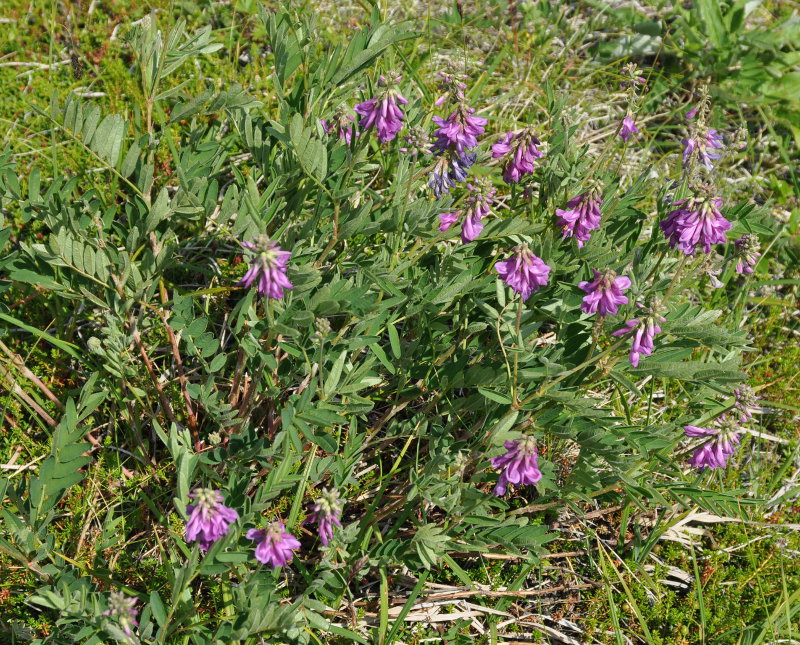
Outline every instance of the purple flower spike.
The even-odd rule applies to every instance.
[[[132,636],[132,627],[138,625],[136,618],[138,611],[135,607],[137,600],[136,598],[127,598],[123,592],[112,591],[109,596],[108,603],[109,609],[102,614],[115,619],[124,633],[128,636]]]
[[[542,144],[531,131],[527,129],[515,135],[513,132],[508,132],[502,140],[492,146],[492,158],[506,158],[503,168],[503,177],[507,184],[517,183],[525,175],[533,174],[536,161],[544,155],[537,147]]]
[[[249,269],[242,279],[236,284],[240,286],[249,287],[256,282],[257,291],[260,295],[275,299],[283,298],[285,289],[292,289],[292,285],[286,275],[288,261],[292,252],[284,251],[266,235],[262,234],[257,237],[254,242],[245,242],[241,245],[254,252]]]
[[[477,137],[483,133],[487,122],[484,118],[472,116],[476,110],[460,103],[447,119],[435,116],[433,120],[438,127],[435,133],[437,139],[434,145],[438,152],[442,153],[451,147],[460,153],[477,146]]]
[[[743,423],[753,418],[750,408],[756,404],[757,400],[755,392],[749,385],[744,384],[734,389],[735,402],[733,407],[738,411],[740,421]]]
[[[687,255],[694,254],[699,245],[705,253],[710,253],[712,244],[724,244],[727,239],[725,232],[731,228],[731,223],[721,214],[720,209],[722,201],[719,197],[691,197],[679,201],[674,204],[677,208],[670,212],[660,225],[669,242],[671,249],[677,247]]]
[[[695,156],[702,166],[708,171],[712,170],[714,165],[713,161],[719,159],[720,155],[712,151],[723,148],[723,143],[722,136],[714,129],[707,129],[702,133],[698,133],[680,141],[684,146],[682,166],[686,169],[690,166]]]
[[[491,214],[490,206],[496,193],[495,190],[482,183],[476,183],[475,185],[467,184],[470,194],[467,200],[468,206],[466,210],[466,216],[462,225],[462,230],[461,235],[463,243],[467,243],[477,238],[483,229],[482,219]]]
[[[358,137],[360,133],[354,132],[353,122],[355,121],[355,117],[351,114],[347,114],[347,109],[339,109],[330,124],[327,120],[319,119],[325,133],[329,134],[337,131],[339,139],[344,139],[349,146],[354,136]]]
[[[443,193],[449,193],[450,189],[458,183],[465,181],[468,175],[469,169],[475,161],[476,153],[465,152],[460,154],[454,151],[450,151],[439,155],[429,175],[428,184],[438,199]]]
[[[529,250],[526,244],[514,247],[512,257],[504,261],[496,262],[495,267],[498,273],[507,285],[522,296],[523,301],[528,299],[532,292],[547,284],[551,268]]]
[[[556,209],[557,223],[562,229],[564,238],[575,237],[579,248],[583,247],[584,243],[589,240],[591,236],[590,232],[600,227],[601,214],[600,207],[603,201],[596,190],[576,196],[567,203],[567,209]]]
[[[506,441],[504,445],[508,451],[503,455],[491,459],[491,466],[496,469],[503,469],[494,490],[494,494],[499,497],[505,495],[509,483],[517,485],[529,485],[538,483],[542,476],[538,466],[538,456],[535,437],[527,436],[513,441]]]
[[[640,132],[630,114],[628,114],[623,120],[618,134],[623,141],[626,142],[635,134]]]
[[[633,333],[633,339],[629,359],[632,366],[637,368],[641,356],[651,356],[654,349],[654,337],[662,332],[660,325],[666,319],[659,314],[663,308],[661,304],[657,299],[653,299],[648,307],[644,308],[644,316],[628,320],[622,328],[612,333],[613,336],[621,336]]]
[[[333,526],[343,527],[340,521],[341,513],[341,508],[344,502],[339,498],[338,491],[334,489],[330,490],[324,488],[322,492],[311,509],[311,512],[303,522],[303,524],[307,524],[316,522],[318,526],[318,534],[323,545],[327,546],[332,538],[333,534]]]
[[[257,542],[255,550],[255,556],[257,560],[276,569],[285,565],[293,559],[293,551],[300,548],[300,542],[291,534],[287,532],[284,524],[278,520],[270,524],[264,529],[251,529],[247,531],[246,537]]]
[[[584,312],[588,314],[596,313],[602,317],[616,314],[619,305],[628,304],[628,298],[621,293],[632,285],[629,278],[624,276],[617,277],[614,271],[609,270],[604,273],[594,270],[594,278],[592,282],[586,281],[580,282],[578,286],[588,294],[583,299],[581,307]]]
[[[353,109],[363,118],[358,122],[363,131],[375,126],[378,140],[385,143],[394,139],[403,127],[404,114],[398,106],[398,102],[405,105],[409,102],[394,87],[400,83],[402,76],[390,72],[387,77],[380,75],[378,83],[379,87],[388,87],[377,96],[356,105]]]
[[[715,422],[718,428],[707,429],[689,425],[684,427],[686,436],[692,438],[704,438],[705,440],[700,446],[696,448],[689,462],[691,466],[700,470],[707,468],[724,468],[729,458],[735,451],[735,447],[739,442],[739,427],[737,422],[722,415]]]
[[[195,504],[186,505],[189,518],[185,530],[185,537],[187,542],[198,541],[201,550],[206,551],[218,540],[228,533],[230,525],[238,519],[237,511],[223,505],[224,498],[217,490],[206,488],[196,488],[189,496],[194,500]]]
[[[737,274],[753,274],[754,268],[761,256],[760,251],[760,243],[757,235],[747,234],[734,241],[734,256],[736,260],[736,265],[735,270]]]

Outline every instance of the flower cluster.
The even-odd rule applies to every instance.
[[[588,293],[583,299],[581,309],[588,314],[597,314],[602,317],[617,314],[619,305],[628,304],[628,298],[621,293],[632,285],[630,279],[624,276],[617,277],[614,271],[608,270],[602,273],[594,269],[594,280],[580,282],[578,287]]]
[[[629,360],[632,367],[637,367],[641,356],[651,356],[654,349],[654,337],[662,332],[660,324],[666,319],[659,315],[661,308],[660,302],[654,299],[650,306],[643,311],[644,315],[636,318],[629,319],[622,328],[612,333],[613,336],[621,336],[629,334],[634,334],[629,356]]]
[[[258,294],[274,299],[279,299],[283,297],[284,291],[293,287],[287,276],[287,267],[291,252],[285,251],[266,235],[261,234],[252,242],[243,242],[242,246],[253,252],[250,266],[247,272],[239,282],[239,286],[249,287],[255,282]]]
[[[461,239],[465,244],[476,239],[484,228],[482,220],[491,213],[490,207],[496,191],[481,181],[474,184],[466,184],[470,194],[467,200],[468,207],[463,211],[439,214],[440,223],[439,230],[444,231],[448,230],[453,224],[462,219]]]
[[[686,138],[682,139],[681,142],[684,146],[683,157],[683,166],[686,170],[691,167],[693,162],[696,160],[708,171],[712,170],[714,165],[714,161],[719,159],[721,156],[713,151],[723,148],[723,141],[721,136],[716,129],[710,128],[705,128]]]
[[[509,483],[516,485],[529,485],[538,483],[543,475],[538,466],[538,456],[536,440],[533,436],[527,436],[523,438],[505,442],[506,453],[490,460],[493,468],[502,470],[494,490],[496,497],[505,495]]]
[[[578,248],[583,247],[584,243],[590,239],[592,230],[600,228],[601,213],[600,208],[603,201],[598,187],[575,197],[568,201],[566,209],[556,209],[557,223],[563,233],[563,238],[574,237],[577,241]]]
[[[293,551],[300,548],[300,542],[290,533],[286,529],[285,525],[280,521],[274,521],[263,529],[249,529],[246,534],[246,538],[256,542],[255,556],[258,561],[276,568],[284,566],[293,559]]]
[[[108,601],[108,609],[103,612],[104,615],[114,619],[117,623],[125,635],[131,636],[133,632],[132,628],[138,625],[136,618],[138,611],[135,607],[137,600],[136,598],[128,598],[123,592],[112,591],[109,596]]]
[[[332,538],[333,534],[333,526],[342,527],[340,520],[343,501],[339,497],[338,491],[334,489],[323,489],[320,496],[312,506],[311,511],[302,524],[317,523],[320,540],[323,545],[327,546]]]
[[[237,512],[223,504],[224,499],[218,490],[206,488],[197,488],[189,495],[195,503],[187,506],[189,519],[186,525],[185,535],[187,542],[198,541],[201,550],[208,550],[212,544],[227,534],[231,523],[235,522],[239,517]]]
[[[537,147],[542,144],[530,129],[526,129],[519,133],[507,132],[502,140],[492,145],[492,157],[496,159],[505,158],[502,172],[503,178],[508,184],[517,183],[525,175],[533,174],[536,161],[544,155]]]
[[[758,237],[752,234],[745,234],[734,241],[734,257],[736,261],[735,270],[737,274],[752,274],[757,263],[761,256],[760,249],[760,243]]]
[[[355,120],[355,116],[348,113],[349,109],[343,106],[337,110],[331,122],[321,119],[320,122],[325,133],[329,134],[333,132],[337,133],[339,138],[344,140],[349,145],[354,137],[358,137],[359,133],[355,132],[353,124]]]
[[[735,451],[735,447],[739,442],[741,429],[738,421],[726,415],[722,415],[716,419],[714,428],[702,428],[691,425],[684,426],[686,436],[692,438],[702,438],[703,442],[696,448],[689,462],[691,466],[701,470],[705,468],[724,468],[729,458]]]
[[[356,105],[353,110],[362,117],[358,124],[364,130],[375,127],[378,140],[385,143],[394,139],[403,127],[404,114],[397,103],[405,105],[409,102],[396,88],[402,80],[402,76],[390,71],[386,76],[380,75],[378,79],[378,87],[382,89],[378,95]]]
[[[521,295],[523,301],[528,299],[532,292],[547,284],[551,268],[529,250],[527,243],[513,248],[513,254],[509,259],[495,263],[495,268],[500,276],[508,286]]]
[[[731,227],[731,223],[721,214],[722,199],[711,195],[700,195],[687,198],[674,203],[675,207],[660,224],[661,229],[668,240],[671,248],[677,247],[687,255],[694,254],[698,247],[705,253],[710,253],[712,244],[724,244],[727,240],[726,233]]]

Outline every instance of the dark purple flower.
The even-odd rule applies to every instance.
[[[402,128],[404,115],[396,103],[407,104],[408,102],[399,91],[393,88],[401,82],[402,76],[389,72],[388,77],[381,75],[378,81],[378,86],[387,88],[374,97],[356,105],[354,111],[363,117],[358,124],[364,131],[374,126],[377,132],[377,138],[384,143],[394,139]]]
[[[734,257],[736,260],[736,265],[735,270],[737,274],[752,274],[757,263],[761,256],[760,251],[760,243],[757,235],[746,234],[734,241]]]
[[[688,168],[691,164],[694,157],[709,171],[713,169],[713,160],[719,159],[720,155],[712,151],[723,148],[723,143],[721,135],[714,129],[707,129],[702,134],[698,133],[680,141],[684,144],[683,159],[683,167]]]
[[[600,227],[601,214],[600,207],[603,201],[598,191],[591,191],[574,197],[567,204],[567,209],[556,209],[558,227],[562,229],[564,238],[575,237],[579,248],[591,237],[590,231],[594,230]]]
[[[258,235],[254,242],[245,242],[241,245],[254,252],[249,269],[237,285],[249,288],[255,281],[259,295],[275,299],[279,299],[283,297],[285,289],[292,289],[292,285],[286,275],[288,261],[292,252],[284,251],[266,235]]]
[[[594,269],[594,281],[581,281],[578,286],[588,294],[583,299],[581,307],[586,314],[595,313],[602,317],[616,314],[620,305],[628,303],[628,298],[621,293],[632,285],[629,278],[624,276],[617,277],[615,272],[610,270],[602,273]]]
[[[255,553],[256,559],[265,564],[269,564],[276,569],[285,565],[293,559],[293,551],[300,548],[300,542],[291,534],[287,532],[284,523],[275,520],[264,529],[251,529],[247,531],[246,537],[257,542]]]
[[[318,526],[318,534],[323,545],[327,546],[332,538],[334,525],[340,527],[341,508],[344,502],[339,498],[338,491],[334,489],[330,490],[324,488],[320,496],[313,505],[310,513],[303,522],[303,525],[316,522]]]
[[[700,245],[704,253],[710,253],[712,244],[724,244],[727,239],[725,233],[732,225],[720,212],[722,200],[716,197],[702,196],[692,197],[679,201],[674,204],[677,208],[670,212],[660,225],[672,248],[677,247],[688,255],[693,254]]]
[[[344,110],[338,110],[331,123],[323,119],[319,120],[326,134],[329,134],[335,131],[338,132],[338,137],[345,140],[348,145],[351,143],[353,136],[358,137],[360,133],[354,132],[353,122],[355,121],[355,117]]]
[[[525,175],[533,174],[536,160],[542,157],[543,153],[536,147],[542,144],[531,130],[527,129],[515,135],[513,132],[507,132],[503,139],[492,146],[492,158],[506,158],[503,167],[503,177],[507,184],[518,183],[520,178]]]
[[[739,427],[737,422],[722,415],[715,422],[718,427],[709,429],[690,425],[684,426],[686,436],[693,438],[704,438],[705,440],[700,446],[696,448],[689,462],[691,466],[701,470],[705,468],[724,468],[729,458],[735,451],[735,447],[739,442]]]
[[[745,422],[753,418],[750,409],[757,403],[757,398],[753,389],[748,384],[744,384],[734,389],[735,402],[733,407],[738,411],[740,421]]]
[[[439,155],[429,175],[428,183],[437,198],[446,193],[459,182],[465,181],[468,175],[469,169],[473,164],[476,158],[476,153],[448,151]]]
[[[509,259],[495,263],[495,267],[498,273],[508,286],[521,295],[523,301],[528,299],[532,292],[547,284],[551,268],[529,250],[525,243],[513,249],[513,254]]]
[[[189,518],[185,530],[185,535],[187,542],[198,541],[200,549],[204,551],[209,549],[212,544],[227,534],[229,530],[229,525],[238,519],[237,511],[223,505],[224,498],[217,490],[206,488],[196,488],[189,496],[194,500],[195,504],[186,505]]]
[[[438,127],[435,133],[437,139],[434,145],[438,152],[442,153],[449,148],[461,153],[477,146],[477,137],[483,133],[487,122],[484,118],[473,116],[475,110],[467,106],[463,103],[459,103],[456,108],[447,119],[435,116],[433,120]]]
[[[491,459],[491,466],[496,469],[503,469],[494,490],[496,497],[505,495],[509,483],[517,485],[529,485],[538,483],[542,476],[538,466],[538,456],[535,437],[531,436],[526,436],[512,441],[506,441],[504,445],[508,451],[503,455]]]
[[[626,142],[635,134],[639,132],[639,130],[630,114],[629,114],[623,119],[618,135]]]
[[[132,628],[138,624],[136,618],[138,611],[135,607],[137,600],[136,598],[128,598],[122,592],[112,591],[109,596],[108,601],[109,608],[102,614],[115,619],[124,633],[128,636],[132,636]]]
[[[633,333],[633,340],[629,356],[630,363],[633,367],[637,367],[641,356],[651,356],[654,349],[654,337],[662,331],[659,322],[663,322],[665,319],[659,316],[651,315],[643,318],[634,318],[627,321],[624,327],[612,333],[613,336],[621,336],[626,334]]]

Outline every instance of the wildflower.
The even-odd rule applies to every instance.
[[[285,565],[293,559],[292,551],[300,548],[300,543],[292,534],[287,532],[283,523],[275,520],[264,529],[251,529],[247,531],[246,537],[257,542],[255,553],[256,559],[265,564],[269,564],[276,569]]]
[[[698,108],[699,107],[695,106],[689,109],[685,115],[685,119],[690,120],[694,119],[698,112]]]
[[[465,181],[468,175],[469,168],[475,163],[476,153],[448,151],[439,155],[435,164],[429,175],[428,183],[437,198],[446,193],[459,182]]]
[[[496,262],[495,267],[498,273],[508,286],[521,295],[523,300],[527,300],[533,292],[546,285],[548,281],[551,268],[529,250],[527,244],[523,244],[514,248],[512,257],[504,261]]]
[[[443,232],[448,230],[454,223],[458,221],[459,215],[456,211],[451,213],[444,213],[439,215],[438,217],[440,221],[439,230]]]
[[[441,106],[449,97],[455,101],[460,102],[464,101],[465,97],[463,91],[467,86],[463,81],[467,79],[466,75],[457,73],[452,69],[447,71],[439,71],[440,81],[438,85],[439,90],[443,93],[438,97],[434,103],[435,106]]]
[[[208,550],[212,544],[228,533],[229,525],[238,519],[237,511],[223,505],[224,498],[219,491],[208,488],[197,488],[189,495],[196,503],[188,505],[189,519],[186,525],[185,535],[187,542],[198,541],[201,550]]]
[[[735,445],[739,443],[739,429],[738,422],[722,415],[715,421],[719,428],[702,428],[690,425],[684,426],[685,436],[693,438],[702,437],[706,440],[696,448],[689,462],[691,466],[701,470],[705,468],[724,468],[727,464],[727,460],[735,452]]]
[[[437,139],[433,146],[442,154],[447,148],[453,148],[458,154],[477,146],[477,137],[483,133],[487,122],[484,118],[473,116],[475,110],[462,102],[457,105],[455,109],[446,120],[434,115],[433,119],[434,123],[439,126],[435,133]]]
[[[650,307],[645,310],[645,316],[628,320],[622,328],[612,333],[612,336],[620,336],[633,333],[633,340],[629,356],[630,363],[633,367],[637,367],[641,356],[651,356],[654,349],[654,337],[662,332],[660,323],[666,320],[658,313],[661,308],[659,301],[654,300]]]
[[[638,85],[644,85],[646,82],[646,78],[641,75],[642,71],[638,69],[636,64],[631,62],[622,67],[621,72],[624,78],[621,82],[621,88]]]
[[[488,187],[482,183],[476,183],[475,185],[467,184],[470,195],[467,199],[468,206],[466,210],[466,216],[462,224],[462,230],[461,235],[463,243],[467,243],[477,238],[483,229],[482,219],[491,213],[490,206],[496,191]]]
[[[407,147],[400,148],[401,151],[414,156],[418,154],[431,154],[432,150],[429,134],[421,128],[417,127],[411,127],[405,137]]]
[[[528,485],[538,483],[542,476],[538,466],[538,456],[535,437],[526,435],[524,438],[504,442],[507,452],[503,455],[491,459],[491,466],[496,469],[503,469],[494,490],[495,496],[502,496],[506,493],[508,483],[519,485]]]
[[[339,498],[338,491],[334,489],[323,489],[321,494],[312,507],[311,512],[303,522],[305,524],[316,522],[318,526],[318,534],[323,545],[327,546],[329,542],[332,538],[334,525],[341,527],[342,525],[340,521],[341,513],[341,507],[344,502]]]
[[[723,147],[723,143],[721,135],[713,128],[700,128],[697,133],[687,138],[682,139],[681,142],[684,146],[682,167],[685,169],[690,167],[694,156],[708,172],[713,169],[713,161],[719,159],[720,155],[712,151]]]
[[[736,274],[752,274],[761,254],[759,253],[760,245],[758,236],[750,234],[746,234],[734,241],[734,257],[737,263],[735,268]]]
[[[583,247],[584,243],[590,239],[590,232],[600,227],[601,212],[600,207],[603,201],[596,189],[577,196],[567,202],[567,209],[556,209],[557,223],[562,229],[564,238],[575,237],[579,248]]]
[[[515,135],[513,132],[507,132],[503,139],[492,146],[492,158],[499,158],[507,157],[503,169],[503,177],[507,184],[518,183],[522,176],[534,173],[535,161],[544,155],[537,146],[542,144],[529,128]]]
[[[351,143],[353,136],[358,137],[360,133],[354,132],[353,124],[356,118],[351,114],[348,114],[349,108],[344,107],[337,110],[331,123],[323,119],[319,119],[325,133],[329,134],[334,131],[338,132],[339,139],[344,139],[348,146]]]
[[[632,285],[629,278],[624,276],[617,277],[614,271],[609,270],[601,274],[598,270],[593,270],[595,279],[591,282],[587,281],[580,282],[578,286],[588,294],[583,299],[581,307],[586,314],[595,313],[602,317],[616,314],[620,305],[628,303],[628,298],[621,293]]]
[[[359,123],[360,127],[365,130],[375,126],[377,133],[377,138],[383,143],[393,140],[402,128],[403,113],[396,103],[407,104],[408,102],[399,91],[393,88],[400,83],[403,77],[395,73],[389,73],[388,77],[381,75],[378,81],[378,86],[387,88],[374,97],[356,105],[354,111],[363,117]]]
[[[739,413],[740,422],[745,422],[753,418],[749,408],[756,404],[757,398],[752,388],[748,384],[744,384],[734,389],[735,402],[734,407]]]
[[[291,255],[290,251],[284,251],[266,235],[258,235],[254,242],[245,242],[241,245],[255,253],[248,270],[244,277],[236,284],[240,286],[249,287],[255,282],[257,283],[257,291],[260,295],[275,299],[283,298],[284,289],[292,289],[292,285],[286,275],[288,261]]]
[[[109,609],[102,614],[115,619],[124,633],[128,636],[132,636],[132,628],[138,624],[135,618],[139,611],[134,607],[138,600],[135,598],[127,598],[123,592],[112,591],[109,596],[108,603]]]
[[[623,119],[620,129],[618,133],[620,137],[623,141],[627,142],[634,134],[639,133],[639,130],[636,125],[630,113]]]
[[[688,255],[693,254],[699,245],[705,253],[710,253],[712,244],[725,243],[727,239],[725,233],[731,227],[731,223],[721,214],[720,209],[722,202],[720,198],[708,196],[693,197],[675,202],[676,209],[672,210],[660,224],[663,232],[669,241],[671,249],[677,247]]]

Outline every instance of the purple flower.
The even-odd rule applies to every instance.
[[[487,122],[484,118],[472,116],[475,110],[460,102],[456,108],[447,119],[435,116],[433,120],[438,127],[435,133],[437,139],[434,146],[441,154],[450,147],[459,153],[477,146],[477,137],[483,133]]]
[[[641,75],[642,71],[638,69],[635,63],[629,63],[622,67],[621,72],[624,77],[620,84],[622,88],[638,85],[642,85],[646,83],[646,78]]]
[[[462,230],[461,235],[463,244],[475,240],[483,229],[482,219],[491,214],[490,206],[496,193],[495,190],[482,183],[476,183],[475,185],[466,184],[470,194],[467,200],[468,206],[466,210],[466,216],[462,224]]]
[[[467,78],[466,75],[457,73],[451,70],[449,71],[439,71],[440,80],[437,88],[443,93],[434,102],[435,107],[441,106],[448,98],[452,98],[456,101],[461,102],[465,99],[463,91],[468,86],[462,81]]]
[[[538,483],[542,476],[538,466],[538,456],[535,437],[527,436],[522,438],[504,442],[507,452],[503,455],[491,459],[491,466],[496,469],[503,469],[494,490],[495,496],[502,496],[506,493],[508,483],[519,485],[528,485]]]
[[[742,423],[753,419],[750,408],[756,404],[757,398],[754,391],[749,385],[744,384],[734,389],[735,402],[734,407],[739,413],[739,418]]]
[[[339,139],[344,139],[349,146],[354,136],[358,137],[359,133],[355,132],[352,123],[356,120],[352,114],[348,114],[343,110],[338,110],[331,123],[323,119],[319,119],[325,133],[328,134],[337,130]]]
[[[377,96],[354,106],[355,112],[362,116],[359,124],[363,131],[375,126],[378,140],[385,143],[394,139],[402,128],[404,115],[396,103],[407,104],[408,102],[399,91],[391,89],[402,81],[402,76],[394,73],[389,73],[388,78],[381,75],[378,82],[379,87],[388,87]]]
[[[303,525],[316,522],[318,526],[318,534],[323,545],[327,546],[332,538],[334,525],[340,527],[341,508],[344,502],[339,498],[338,491],[334,489],[331,490],[323,489],[322,493],[313,505],[310,513],[303,522]]]
[[[633,340],[629,356],[630,363],[633,367],[637,367],[641,356],[651,356],[654,348],[654,337],[662,331],[659,323],[665,320],[663,317],[651,315],[644,318],[634,318],[627,321],[624,327],[612,333],[613,336],[621,336],[626,334],[633,333]]]
[[[132,628],[138,624],[135,618],[139,611],[134,607],[138,600],[135,598],[128,598],[122,592],[112,591],[109,596],[108,603],[109,609],[103,612],[104,615],[115,618],[123,632],[128,636],[132,636]]]
[[[269,564],[276,569],[285,565],[293,559],[292,551],[300,548],[300,542],[291,534],[287,532],[283,523],[275,520],[264,529],[251,529],[247,531],[246,537],[257,542],[255,553],[256,559],[265,564]]]
[[[451,213],[443,213],[438,216],[440,221],[439,230],[443,232],[448,230],[454,223],[458,221],[460,215],[456,212]]]
[[[724,468],[727,464],[727,460],[735,452],[735,447],[739,442],[739,427],[737,422],[722,415],[714,422],[720,427],[710,429],[689,425],[683,427],[687,437],[696,438],[702,437],[706,440],[696,448],[689,462],[691,466],[701,470],[705,468]]]
[[[514,247],[512,257],[504,261],[496,262],[495,267],[498,273],[507,285],[522,296],[523,301],[529,298],[532,292],[547,284],[551,268],[529,250],[526,244]]]
[[[639,132],[639,130],[630,114],[629,114],[623,119],[618,135],[626,142],[635,134]]]
[[[446,193],[459,182],[465,181],[468,175],[469,169],[473,164],[476,158],[476,154],[467,152],[459,153],[451,150],[439,155],[429,175],[428,183],[437,198]]]
[[[238,519],[237,511],[223,505],[224,498],[217,490],[206,488],[196,488],[189,496],[196,502],[186,506],[189,517],[185,530],[185,535],[187,542],[198,541],[200,549],[204,551],[208,550],[212,544],[227,534],[229,530],[229,525]]]
[[[693,158],[697,158],[700,163],[709,171],[713,169],[713,160],[719,159],[720,155],[712,151],[723,148],[723,143],[721,135],[714,129],[708,129],[703,133],[698,133],[681,140],[684,146],[682,165],[684,169],[689,168],[692,162]]]
[[[734,241],[734,257],[737,263],[735,268],[736,274],[752,274],[761,254],[759,253],[760,247],[759,239],[756,235],[746,234]]]
[[[254,242],[245,242],[241,245],[254,252],[249,269],[244,276],[236,285],[240,286],[249,287],[255,282],[257,283],[257,291],[260,295],[275,299],[279,299],[283,297],[285,289],[292,289],[292,285],[286,275],[288,261],[291,255],[290,251],[284,251],[266,235],[258,235]]]
[[[507,157],[503,167],[503,177],[507,184],[517,183],[523,175],[533,174],[536,160],[542,157],[543,153],[536,147],[542,143],[530,130],[526,129],[516,135],[512,132],[507,132],[503,139],[492,146],[492,158],[498,158]]]
[[[697,114],[698,110],[698,106],[695,106],[689,109],[685,115],[685,119],[690,120],[694,119]]]
[[[584,243],[590,239],[590,232],[600,227],[601,214],[600,209],[603,200],[599,195],[599,191],[592,191],[576,196],[567,203],[567,209],[556,209],[557,223],[562,229],[564,238],[575,237],[579,248],[583,247]]]
[[[624,276],[617,277],[614,271],[608,270],[603,273],[593,269],[595,279],[591,282],[587,281],[580,282],[578,286],[588,294],[583,299],[581,307],[584,312],[588,314],[598,313],[599,316],[613,315],[617,313],[619,305],[628,304],[628,298],[621,293],[632,285],[629,278]]]
[[[720,209],[722,201],[719,197],[691,197],[679,201],[674,204],[677,208],[670,212],[660,225],[672,248],[677,247],[688,255],[693,254],[699,245],[705,253],[710,253],[712,244],[724,244],[727,239],[725,233],[731,227],[731,223],[721,214]]]

